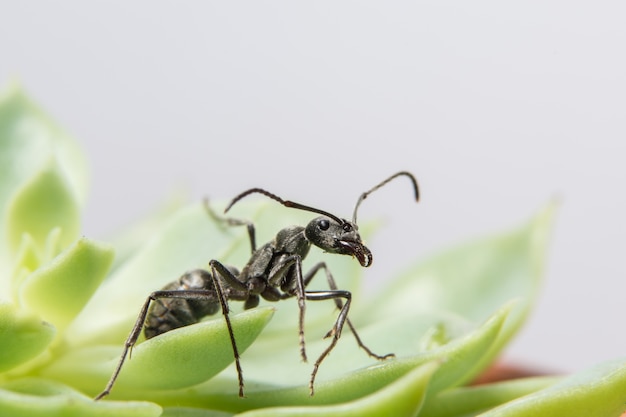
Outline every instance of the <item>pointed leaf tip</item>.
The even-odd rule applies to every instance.
[[[24,279],[19,293],[22,303],[49,321],[60,327],[64,327],[81,311],[105,277],[113,260],[114,254],[113,249],[108,245],[81,238],[65,251],[60,254],[49,264],[40,268]]]
[[[6,231],[9,245],[14,253],[18,251],[25,234],[29,234],[43,253],[49,233],[56,228],[61,228],[61,246],[66,247],[80,235],[80,211],[74,195],[55,162],[51,161],[47,166],[35,175],[18,190],[7,206]]]

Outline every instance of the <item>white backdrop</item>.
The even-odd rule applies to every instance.
[[[383,217],[388,223],[370,244],[377,260],[366,276],[375,282],[408,264],[412,255],[423,257],[453,243],[520,225],[555,195],[562,199],[541,300],[528,325],[509,349],[509,357],[567,372],[625,354],[624,307],[626,267],[626,164],[626,2],[541,1],[505,2],[493,1],[394,2],[358,1],[170,2],[158,1],[56,2],[3,2],[0,13],[0,83],[15,78],[84,145],[93,165],[93,190],[84,225],[86,235],[100,237],[135,220],[182,186],[194,201],[205,195],[226,199],[251,186],[263,186],[285,197],[349,217],[358,194],[400,168],[415,172],[423,195],[419,206],[411,205],[406,184],[390,186],[365,203],[359,217]],[[273,230],[259,230],[261,240],[269,238]]]

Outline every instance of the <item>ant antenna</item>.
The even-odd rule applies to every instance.
[[[408,177],[411,180],[415,196],[416,203],[419,199],[419,190],[417,182],[414,176],[410,173],[406,171],[402,171],[393,175],[380,183],[369,190],[361,194],[357,202],[354,210],[352,219],[352,223],[357,224],[357,212],[360,205],[371,193],[377,190],[395,178],[403,175]]]
[[[316,213],[329,217],[335,221],[340,224],[344,224],[346,220],[343,220],[332,214],[325,211],[308,206],[288,200],[284,200],[276,195],[270,192],[260,188],[253,188],[243,192],[234,198],[229,204],[224,211],[224,213],[228,212],[233,205],[243,198],[251,194],[255,193],[259,193],[264,195],[278,202],[284,206],[289,208],[293,208]]]

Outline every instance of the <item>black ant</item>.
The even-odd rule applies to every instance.
[[[394,354],[378,355],[365,346],[348,317],[352,293],[338,288],[325,263],[321,261],[306,273],[302,274],[302,263],[312,244],[328,252],[356,257],[362,267],[369,267],[373,259],[372,253],[361,241],[357,224],[357,211],[361,203],[373,192],[398,176],[407,176],[412,183],[415,199],[420,200],[417,182],[411,173],[402,170],[362,194],[357,201],[351,221],[345,220],[325,211],[283,199],[261,188],[252,188],[236,196],[225,209],[225,214],[236,203],[250,194],[259,193],[287,207],[321,214],[305,226],[292,226],[280,230],[273,240],[256,249],[254,224],[245,221],[229,218],[220,218],[204,203],[210,215],[230,225],[246,225],[252,250],[251,258],[241,271],[214,260],[209,261],[210,271],[199,269],[185,273],[177,280],[166,285],[162,290],[153,292],[146,300],[133,328],[126,341],[119,363],[104,390],[94,399],[98,400],[109,394],[121,370],[127,355],[134,346],[143,328],[146,340],[176,328],[199,322],[205,316],[214,314],[221,308],[229,332],[239,384],[239,396],[244,397],[244,384],[240,358],[229,315],[228,300],[244,301],[244,309],[254,308],[259,304],[260,298],[274,302],[296,296],[299,308],[299,337],[300,353],[303,361],[307,360],[305,347],[304,328],[305,301],[333,300],[340,311],[334,325],[324,338],[331,338],[331,342],[314,363],[309,383],[310,395],[314,395],[314,383],[319,366],[335,346],[346,322],[360,347],[371,357],[382,360],[395,356]],[[325,270],[330,289],[326,291],[307,291],[306,287],[321,268]]]

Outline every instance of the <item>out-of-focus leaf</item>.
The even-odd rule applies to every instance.
[[[66,181],[73,200],[81,204],[85,201],[87,191],[88,177],[87,165],[84,156],[75,141],[23,93],[18,85],[12,85],[0,96],[0,231],[7,232],[7,210],[16,193],[28,183],[32,184],[35,177],[40,177],[42,170],[50,170],[51,164],[58,168],[57,176]],[[0,291],[8,289],[8,282],[2,280],[9,277],[11,266],[9,248],[14,251],[21,240],[18,229],[17,240],[14,235],[10,240],[5,236],[0,237]],[[76,236],[69,238],[71,231],[65,230],[66,241],[71,242]],[[47,206],[41,206],[42,215]]]
[[[212,377],[235,361],[225,321],[221,318],[207,321],[173,330],[138,344],[132,351],[132,359],[128,357],[112,392],[113,397],[120,393],[122,398],[124,390],[173,389],[195,385]],[[69,383],[80,381],[81,388],[94,394],[103,390],[118,361],[122,346],[115,347],[103,346],[86,348],[74,350],[42,371],[42,375]],[[260,333],[273,314],[273,308],[258,308],[231,316],[231,321],[240,353],[245,351]]]
[[[90,398],[69,387],[59,383],[43,379],[25,378],[0,385],[0,415],[9,417],[150,417],[157,417],[161,415],[161,407],[154,403],[127,401],[121,402],[112,401],[97,402]]]
[[[481,414],[481,417],[524,417],[528,416],[539,417],[619,417],[626,411],[626,358],[625,358],[598,365],[586,371],[578,373],[548,388],[523,397]]]
[[[86,161],[81,149],[73,139],[54,121],[41,109],[29,99],[18,85],[11,85],[0,98],[0,165],[0,215],[4,211],[4,206],[12,193],[26,181],[47,164],[53,155],[62,168],[63,174],[68,180],[74,193],[74,197],[80,202],[84,202],[87,193],[88,183],[88,170]]]
[[[552,385],[561,380],[561,377],[533,377],[476,386],[452,388],[439,393],[428,398],[420,413],[420,417],[463,417],[477,414],[481,412],[515,399],[540,390]]]
[[[25,279],[22,284],[20,294],[22,303],[62,329],[79,313],[96,290],[106,275],[113,259],[113,250],[107,245],[81,238],[47,265],[38,269]]]
[[[22,241],[16,255],[11,276],[10,282],[9,280],[11,296],[13,303],[19,304],[19,290],[21,287],[22,283],[30,274],[34,270],[39,267],[43,260],[43,255],[36,245],[34,241],[30,235],[26,234],[22,236]]]
[[[62,247],[66,247],[78,237],[80,230],[80,213],[74,194],[55,161],[50,159],[50,164],[43,168],[29,181],[19,188],[8,204],[5,222],[7,237],[9,245],[13,252],[17,252],[25,234],[30,235],[37,246],[43,251],[51,231],[57,228],[61,230],[60,242]]]
[[[538,213],[529,223],[514,231],[473,242],[440,254],[407,270],[396,281],[392,281],[388,288],[369,309],[370,320],[379,317],[392,317],[414,311],[445,311],[455,313],[474,322],[480,322],[499,306],[512,299],[521,300],[509,317],[494,349],[476,368],[476,372],[482,370],[497,354],[524,322],[536,298],[542,275],[555,206],[551,204]]]
[[[17,309],[11,304],[0,304],[0,339],[1,343],[0,352],[0,371],[6,371],[31,359],[43,352],[52,340],[55,334],[55,328],[44,322],[39,318],[32,315],[27,315]]]

